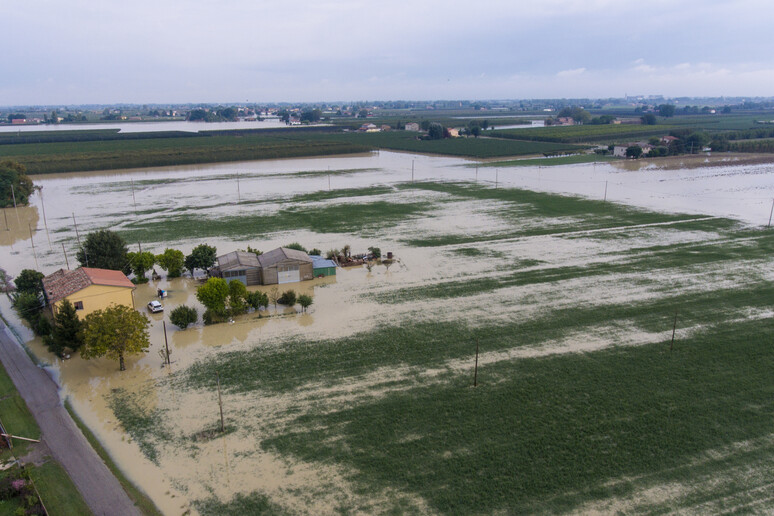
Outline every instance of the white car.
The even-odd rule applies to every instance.
[[[147,306],[148,310],[152,313],[164,312],[163,311],[164,309],[162,304],[158,301],[153,300],[155,301],[150,301]]]

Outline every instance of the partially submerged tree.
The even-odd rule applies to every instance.
[[[114,231],[106,230],[100,230],[88,234],[85,239],[82,248],[78,250],[76,257],[81,266],[117,270],[126,270],[128,264],[127,253],[128,255],[127,245],[123,238]]]
[[[240,280],[232,280],[228,283],[229,301],[229,307],[231,315],[239,315],[245,313],[248,307],[246,300],[248,293],[245,285]]]
[[[196,308],[184,305],[180,305],[170,312],[170,321],[181,329],[186,329],[191,324],[195,324],[198,319],[198,314]]]
[[[304,312],[306,312],[308,307],[312,305],[314,299],[310,296],[305,294],[303,294],[299,296],[297,301],[299,305],[301,305],[303,313]]]
[[[17,205],[27,205],[29,196],[33,193],[34,189],[33,183],[26,174],[26,168],[21,164],[17,162],[8,160],[0,161],[0,207],[10,207],[14,206],[14,199]]]
[[[172,278],[181,277],[183,269],[185,265],[185,257],[182,251],[168,248],[161,254],[155,256],[155,261],[160,267],[167,271],[167,277]]]
[[[150,345],[148,330],[149,322],[146,316],[130,307],[123,305],[113,305],[105,309],[93,312],[86,316],[83,327],[83,339],[84,343],[81,352],[81,358],[88,359],[106,356],[111,359],[118,359],[120,370],[125,371],[125,356],[147,352]]]
[[[216,247],[205,244],[200,244],[192,250],[191,254],[185,258],[185,267],[193,274],[196,268],[202,269],[206,272],[213,266],[217,258],[217,252]]]
[[[148,270],[152,268],[156,260],[155,255],[148,251],[143,252],[133,253],[127,253],[127,259],[130,265],[131,270],[135,275],[137,282],[143,283],[147,281],[145,275]]]
[[[209,278],[206,283],[197,288],[196,297],[207,309],[220,316],[226,315],[226,301],[229,295],[229,287],[227,281],[221,278]]]
[[[78,316],[75,307],[68,299],[64,299],[59,305],[54,318],[54,322],[52,327],[51,336],[44,341],[51,352],[58,354],[62,354],[67,348],[75,352],[83,346],[83,323]]]
[[[248,293],[246,300],[249,306],[258,311],[261,307],[267,308],[269,304],[269,299],[268,295],[262,292],[258,291]]]
[[[271,288],[268,294],[268,297],[275,306],[276,309],[277,305],[277,304],[280,297],[279,288],[275,286]]]
[[[297,293],[293,290],[285,291],[277,301],[280,304],[286,305],[292,308],[296,304],[297,300]]]

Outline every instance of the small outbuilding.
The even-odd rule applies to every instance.
[[[313,267],[313,261],[307,253],[293,249],[283,248],[278,248],[261,255],[257,257],[261,268],[261,279],[263,285],[291,283],[306,280],[310,280],[314,278]]]
[[[314,277],[319,277],[336,276],[336,264],[333,260],[329,260],[322,257],[318,255],[309,255],[313,262],[313,273]]]
[[[256,285],[261,284],[261,266],[258,257],[255,253],[242,251],[236,251],[217,257],[217,266],[210,272],[214,275],[222,278],[229,282],[233,280],[238,280],[247,286]]]

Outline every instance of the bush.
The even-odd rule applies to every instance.
[[[177,307],[170,312],[170,321],[181,329],[186,329],[191,324],[195,324],[198,319],[198,311],[193,307],[189,307],[185,305],[182,305]]]
[[[207,309],[203,314],[203,321],[205,325],[217,324],[224,322],[227,320],[225,316],[221,314],[215,312],[209,309]]]
[[[381,256],[381,252],[380,248],[376,247],[369,247],[368,249],[372,255],[374,259],[379,259]]]
[[[305,312],[309,306],[311,306],[313,302],[313,298],[310,296],[305,294],[303,295],[298,296],[298,302],[301,306],[303,311]]]
[[[277,302],[280,304],[286,305],[291,307],[295,305],[297,300],[297,295],[294,290],[289,290],[284,292]]]
[[[249,292],[246,299],[248,305],[254,309],[258,310],[262,307],[267,308],[269,303],[268,295],[264,293],[259,291]]]
[[[306,253],[307,251],[305,247],[304,247],[300,244],[296,242],[295,242],[284,246],[284,247],[288,249],[292,249],[304,252]]]

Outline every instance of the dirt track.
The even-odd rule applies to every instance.
[[[82,495],[85,501],[95,515],[137,515],[141,514],[113,475],[85,438],[61,403],[58,393],[58,386],[42,369],[33,364],[24,351],[9,334],[8,328],[0,321],[0,359],[41,429],[41,439],[51,451],[52,456],[62,465]]]

